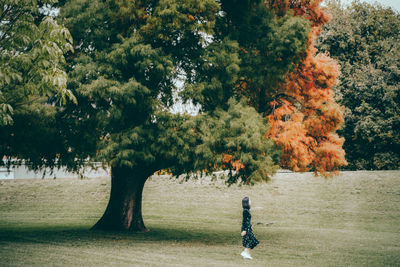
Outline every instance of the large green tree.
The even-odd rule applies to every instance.
[[[68,87],[76,98],[78,104],[67,100],[66,106],[46,106],[50,110],[36,125],[43,136],[35,135],[35,144],[52,143],[47,153],[38,145],[28,150],[14,141],[26,139],[32,142],[32,133],[26,131],[24,124],[35,120],[16,121],[13,126],[2,129],[3,154],[27,159],[33,166],[48,165],[63,165],[76,170],[88,160],[100,160],[111,167],[111,195],[105,213],[93,228],[106,230],[146,230],[141,213],[142,190],[146,181],[156,170],[167,169],[175,175],[184,174],[200,175],[203,172],[209,173],[218,169],[228,169],[227,183],[239,182],[249,184],[268,179],[276,170],[280,159],[279,149],[267,138],[268,124],[264,117],[275,110],[268,105],[273,100],[282,94],[288,73],[297,69],[299,63],[305,57],[309,41],[310,23],[304,14],[313,13],[310,10],[319,4],[318,0],[311,7],[308,2],[294,5],[293,2],[288,10],[278,12],[272,6],[280,5],[277,1],[236,1],[199,0],[172,1],[172,0],[142,0],[142,1],[110,0],[71,0],[60,3],[60,21],[68,27],[74,40],[74,53],[67,56]],[[174,103],[176,92],[180,91],[181,97],[202,106],[197,116],[173,114],[169,110]],[[291,10],[292,4],[305,12],[296,15]],[[184,85],[178,89],[179,80]]]
[[[118,229],[145,230],[141,214],[141,202],[143,186],[148,177],[158,170],[167,169],[176,174],[225,168],[237,171],[229,176],[229,182],[235,182],[240,178],[242,182],[248,183],[267,179],[276,170],[279,156],[273,143],[263,137],[267,130],[265,121],[254,108],[248,107],[245,99],[241,99],[234,91],[240,70],[239,48],[236,39],[231,38],[233,23],[227,15],[228,11],[221,10],[221,4],[215,1],[164,1],[70,1],[60,10],[75,40],[75,53],[71,63],[69,87],[77,97],[80,104],[78,108],[71,103],[61,114],[63,121],[71,123],[70,129],[81,129],[91,122],[94,127],[75,132],[81,135],[87,130],[84,141],[93,144],[92,148],[98,150],[97,156],[109,163],[112,169],[112,186],[110,200],[103,216],[93,228],[100,229]],[[195,117],[171,114],[168,109],[173,103],[173,93],[177,90],[175,83],[178,78],[184,81],[184,96],[202,105],[201,113]],[[277,32],[287,18],[280,20],[262,4],[253,5],[245,6],[248,15],[258,5],[266,26]],[[295,20],[292,32],[307,33],[306,23]],[[76,138],[77,142],[71,145],[73,155],[80,154],[82,139]],[[279,75],[283,75],[294,62],[288,59]],[[290,53],[300,53],[300,46]],[[228,7],[239,10],[232,2]],[[238,168],[237,162],[242,163],[245,168]]]
[[[345,6],[341,5],[340,1],[329,1],[329,11],[332,15],[331,23],[327,24],[319,38],[318,47],[322,50],[327,52],[341,64],[341,71],[340,82],[336,87],[338,101],[346,107],[346,116],[345,125],[341,131],[346,140],[344,145],[350,169],[396,169],[400,167],[400,29],[400,14],[390,8],[383,7],[378,4],[373,5],[355,0],[351,5]]]

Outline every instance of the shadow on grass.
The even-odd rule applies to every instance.
[[[92,244],[97,242],[112,243],[119,241],[127,241],[131,243],[153,242],[174,243],[198,243],[206,245],[236,245],[240,239],[237,231],[229,231],[221,229],[182,229],[169,226],[160,226],[152,228],[150,232],[143,233],[125,232],[92,231],[87,228],[77,226],[68,228],[63,226],[41,227],[31,227],[8,229],[0,229],[0,242],[13,243],[40,243],[66,245],[81,246]]]

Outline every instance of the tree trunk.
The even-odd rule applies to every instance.
[[[151,173],[137,169],[122,167],[112,167],[111,172],[111,190],[108,205],[102,217],[92,228],[94,230],[119,231],[147,231],[143,221],[141,208],[142,204],[142,194],[144,185]]]

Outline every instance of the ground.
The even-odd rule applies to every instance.
[[[212,182],[203,180],[180,183],[165,176],[154,176],[145,184],[143,213],[146,226],[152,230],[147,233],[117,233],[95,232],[88,230],[102,214],[107,203],[110,184],[109,178],[83,179],[29,180],[0,181],[0,266],[217,266],[400,266],[400,171],[382,171],[378,172],[344,172],[339,176],[332,179],[316,178],[310,173],[299,174],[281,173],[276,175],[271,183],[257,185],[252,187],[226,186],[219,181]],[[253,231],[261,243],[252,253],[254,260],[245,262],[240,255],[241,249],[240,225],[241,221],[241,198],[248,195],[253,202],[252,215]]]

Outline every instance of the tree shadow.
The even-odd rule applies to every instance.
[[[157,227],[153,228],[148,232],[122,232],[94,231],[84,227],[67,228],[60,226],[56,227],[46,227],[3,229],[0,229],[0,242],[22,243],[26,243],[73,244],[74,246],[83,245],[95,242],[102,242],[123,240],[135,243],[147,242],[196,243],[200,243],[208,245],[216,244],[221,245],[228,245],[237,244],[238,240],[238,232],[216,230],[192,229],[182,229],[169,227]]]
[[[8,229],[4,229],[0,228],[0,242],[11,243],[38,243],[77,246],[93,245],[97,242],[108,243],[106,242],[114,243],[120,241],[129,242],[130,244],[148,242],[158,242],[180,244],[178,243],[186,244],[221,245],[237,245],[241,243],[240,231],[236,231],[224,229],[220,226],[217,228],[201,228],[197,229],[191,228],[183,228],[179,225],[175,226],[167,225],[158,225],[154,227],[148,232],[132,232],[91,230],[88,226],[61,226],[47,226],[23,227]],[[269,240],[279,239],[279,233],[260,231],[257,235],[258,238]]]

